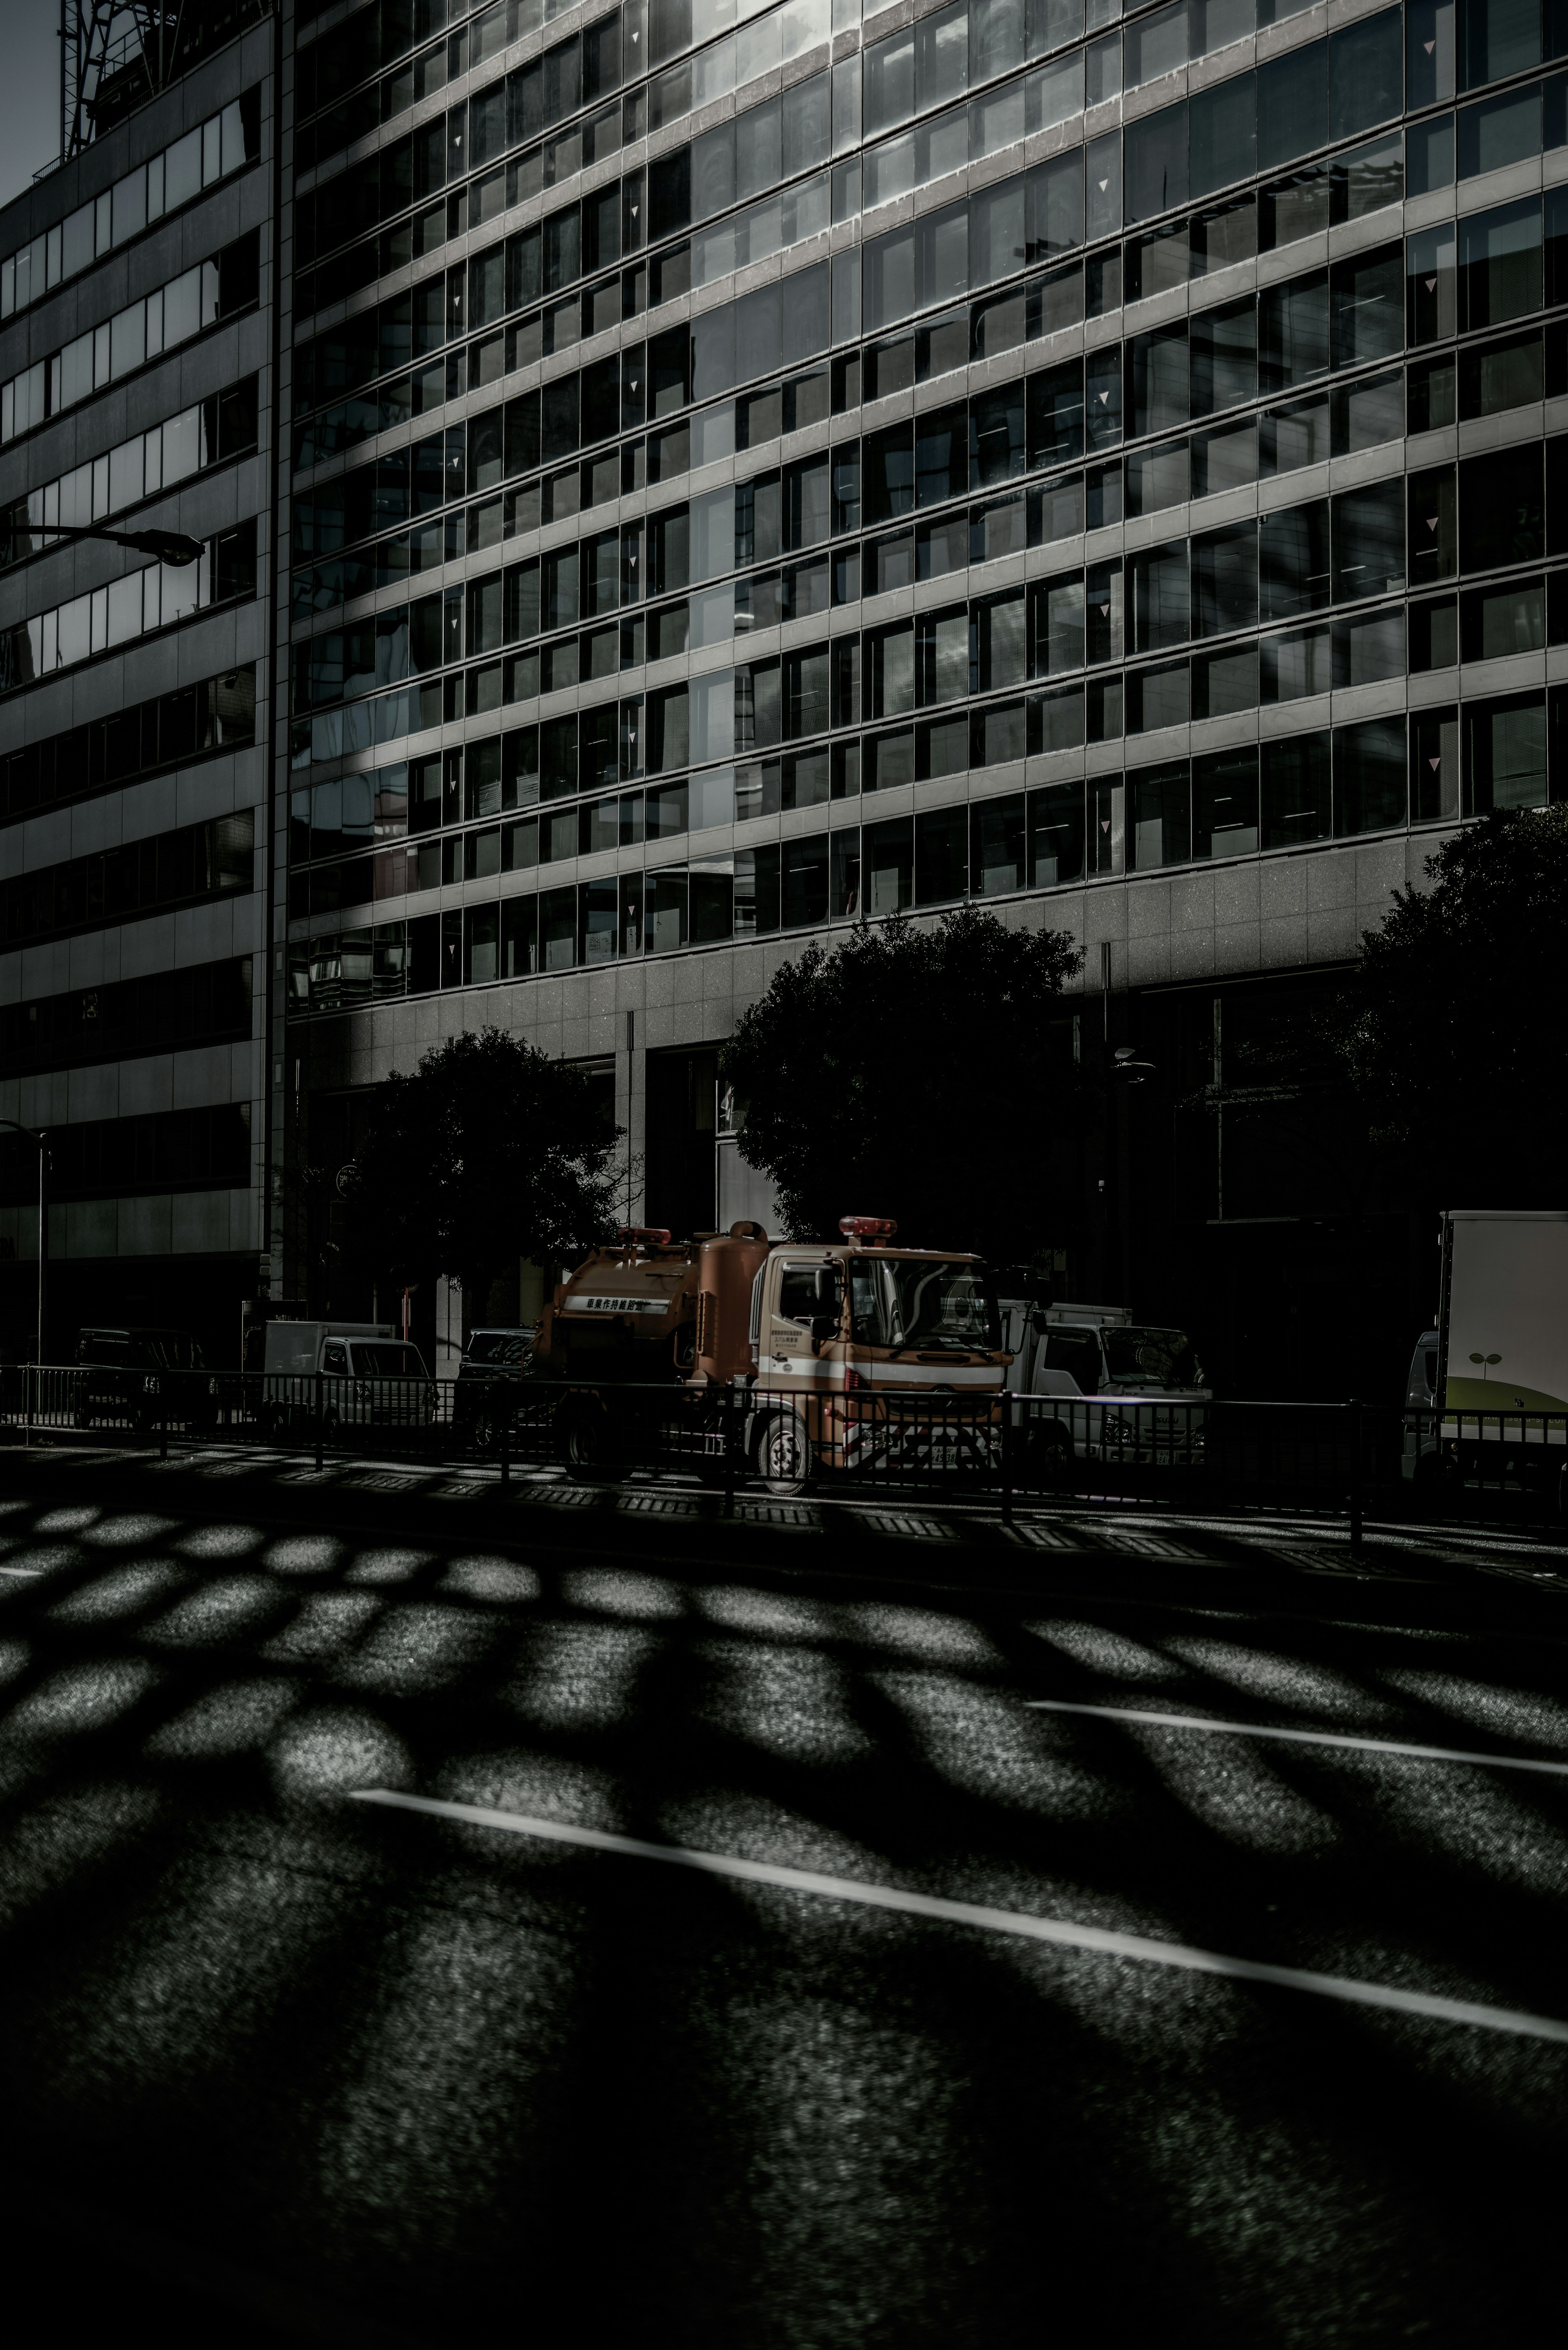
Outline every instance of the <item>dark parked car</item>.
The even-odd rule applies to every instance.
[[[77,1363],[83,1367],[75,1396],[75,1419],[79,1428],[103,1421],[146,1430],[167,1421],[201,1426],[211,1423],[216,1417],[218,1382],[214,1377],[198,1377],[205,1369],[200,1347],[190,1332],[139,1326],[82,1328],[78,1338]]]
[[[497,1449],[503,1427],[514,1420],[522,1398],[522,1383],[533,1378],[533,1328],[516,1326],[472,1331],[459,1366],[452,1406],[454,1427],[460,1435],[482,1452]]]

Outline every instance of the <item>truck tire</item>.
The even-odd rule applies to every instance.
[[[624,1475],[624,1466],[607,1409],[595,1398],[572,1399],[561,1407],[556,1422],[557,1434],[567,1471],[576,1478],[589,1482],[615,1482]]]
[[[812,1479],[813,1462],[810,1440],[799,1415],[793,1411],[769,1413],[759,1430],[755,1449],[758,1471],[769,1494],[780,1498],[793,1498],[805,1492]]]

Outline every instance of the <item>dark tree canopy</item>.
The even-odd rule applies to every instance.
[[[466,1292],[484,1300],[492,1280],[519,1260],[575,1256],[608,1231],[621,1170],[617,1153],[618,1130],[606,1127],[601,1097],[588,1073],[574,1064],[552,1060],[520,1040],[490,1027],[459,1035],[426,1053],[414,1074],[392,1076],[382,1088],[371,1130],[357,1159],[353,1198],[356,1253],[397,1283],[441,1274],[461,1279]]]
[[[1445,843],[1427,863],[1430,889],[1401,891],[1380,930],[1366,934],[1363,962],[1347,994],[1341,1042],[1355,1084],[1368,1107],[1377,1140],[1404,1149],[1411,1185],[1430,1205],[1551,1208],[1568,1201],[1568,1045],[1563,1037],[1563,976],[1568,968],[1568,811],[1555,808],[1490,816]]]
[[[1050,1195],[1053,1148],[1074,1125],[1075,1070],[1062,1042],[1060,993],[1083,960],[1066,933],[1009,929],[986,910],[966,906],[929,926],[904,918],[858,928],[831,951],[815,945],[783,966],[721,1053],[721,1082],[733,1087],[745,1118],[741,1149],[770,1178],[792,1237],[831,1236],[844,1213],[888,1214],[898,1220],[900,1238],[917,1245],[975,1249],[997,1263],[1026,1260],[1044,1237],[1042,1220],[1059,1209]]]

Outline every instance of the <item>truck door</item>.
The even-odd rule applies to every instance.
[[[768,1285],[764,1299],[761,1372],[766,1385],[809,1383],[808,1365],[811,1357],[810,1324],[815,1310],[815,1263],[776,1259],[768,1270]]]

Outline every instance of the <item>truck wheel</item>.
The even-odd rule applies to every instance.
[[[770,1495],[789,1499],[804,1492],[811,1481],[813,1463],[810,1442],[800,1419],[794,1412],[774,1413],[764,1423],[757,1442],[757,1467]]]
[[[1058,1421],[1039,1430],[1035,1439],[1033,1465],[1043,1483],[1048,1487],[1060,1488],[1070,1481],[1075,1462],[1074,1450],[1069,1436]]]
[[[596,1401],[582,1401],[563,1407],[557,1424],[566,1466],[578,1478],[598,1482],[616,1479],[624,1473],[607,1409]]]

